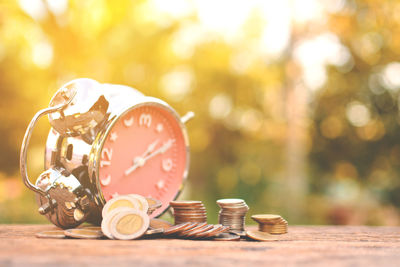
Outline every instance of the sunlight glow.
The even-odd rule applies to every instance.
[[[47,17],[47,10],[45,4],[40,0],[19,0],[18,2],[21,9],[27,14],[31,17],[36,20],[41,20]]]
[[[368,108],[363,104],[362,103],[357,101],[353,101],[347,106],[346,110],[346,114],[348,119],[351,124],[357,127],[361,127],[367,125],[371,118],[370,112]]]
[[[52,62],[53,58],[53,48],[51,44],[43,41],[38,43],[33,46],[32,53],[32,60],[35,65],[41,68],[46,68],[50,66]]]

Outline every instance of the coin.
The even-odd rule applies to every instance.
[[[278,239],[270,234],[265,232],[257,231],[246,231],[247,236],[250,238],[254,240],[261,241],[277,241]]]
[[[221,209],[218,215],[218,222],[225,226],[229,226],[230,230],[244,231],[245,225],[245,218],[246,214],[249,208],[243,199],[218,199],[217,202]]]
[[[106,213],[106,215],[103,219],[101,223],[101,227],[103,234],[109,238],[110,239],[114,239],[113,235],[111,234],[110,227],[111,221],[115,216],[121,212],[131,210],[133,209],[126,207],[120,207],[112,210],[108,213]]]
[[[213,236],[220,233],[221,230],[224,230],[224,226],[222,225],[214,225],[210,230],[203,232],[197,234],[192,237],[199,238],[204,238]]]
[[[186,222],[207,222],[207,215],[206,210],[202,202],[200,201],[171,201],[170,204],[173,209],[173,213],[175,221],[175,224],[178,224]]]
[[[259,231],[268,233],[273,234],[284,234],[288,232],[288,222],[283,218],[279,215],[271,214],[257,214],[250,217],[259,224]]]
[[[137,210],[139,210],[139,201],[128,195],[120,195],[107,201],[103,208],[102,212],[102,216],[104,219],[107,215],[109,213],[113,210],[117,208],[125,207]]]
[[[128,210],[120,212],[112,218],[110,228],[109,228],[112,235],[115,239],[128,240],[139,238],[141,236],[145,233],[149,226],[149,219],[148,214],[144,212],[139,210],[135,210],[131,209],[132,210]]]
[[[147,213],[149,208],[149,204],[146,198],[140,195],[136,194],[129,194],[129,196],[136,200],[138,202],[138,206],[139,210],[140,210]]]
[[[177,235],[181,237],[183,237],[190,233],[192,233],[192,232],[202,228],[208,224],[206,223],[201,223],[197,224],[195,227],[182,231],[180,231]]]
[[[162,202],[160,200],[150,197],[146,197],[147,203],[148,201],[149,209],[157,209],[161,207],[162,206]]]
[[[76,228],[74,229],[68,229],[64,231],[65,236],[81,239],[96,239],[100,238],[104,236],[102,232],[100,231],[85,229]]]
[[[36,237],[39,238],[48,238],[57,239],[61,239],[65,238],[65,235],[63,230],[51,230],[47,231],[43,231],[38,233],[36,233]]]
[[[222,233],[218,235],[216,235],[213,239],[213,240],[218,241],[236,241],[240,240],[241,237],[238,235],[230,233]]]
[[[213,228],[215,226],[211,224],[206,224],[206,225],[193,231],[191,231],[185,235],[185,238],[192,238],[196,236],[196,235],[200,233],[205,232]]]
[[[85,226],[80,229],[86,229],[90,230],[101,231],[101,227],[99,226]]]
[[[163,228],[149,228],[145,233],[146,236],[151,236],[161,234],[165,231],[164,230]]]
[[[274,224],[280,221],[283,218],[279,215],[269,214],[258,214],[256,215],[252,215],[251,218],[257,222],[262,223],[270,223]]]
[[[227,206],[242,204],[244,203],[244,200],[242,199],[235,199],[231,198],[233,199],[223,199],[217,200],[217,204],[224,206],[222,205],[229,205]]]
[[[180,207],[180,206],[184,207],[188,206],[203,205],[201,201],[171,201],[170,204],[171,206],[176,207]]]
[[[193,225],[192,223],[188,222],[184,223],[176,225],[175,225],[169,228],[164,230],[164,235],[171,235],[183,230],[185,230],[188,226]]]
[[[160,219],[151,219],[150,222],[150,227],[155,228],[161,228],[165,230],[170,228],[171,226],[172,228],[172,224],[167,221]]]

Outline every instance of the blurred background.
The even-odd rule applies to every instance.
[[[251,209],[249,213],[280,213],[292,224],[345,224],[398,225],[400,221],[400,142],[399,137],[400,41],[400,2],[372,0],[282,0],[278,1],[168,0],[77,1],[57,0],[0,1],[0,223],[39,223],[47,221],[38,214],[34,193],[23,186],[19,173],[19,152],[24,132],[30,120],[37,111],[47,106],[52,96],[61,85],[75,78],[86,77],[102,82],[128,85],[137,88],[147,95],[158,97],[168,102],[182,115],[192,109],[198,116],[187,125],[192,149],[189,179],[182,198],[203,200],[209,212],[209,221],[216,224],[218,208],[214,201],[220,198],[232,197],[245,199]],[[30,148],[29,171],[31,177],[36,177],[43,169],[44,144],[49,128],[49,122],[44,118],[35,130]]]

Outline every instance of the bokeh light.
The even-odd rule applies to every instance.
[[[0,159],[0,222],[36,223],[46,221],[37,212],[34,194],[24,187],[19,176],[19,151],[24,132],[32,116],[40,109],[46,107],[55,91],[64,83],[79,77],[92,78],[100,82],[122,84],[136,88],[145,94],[164,99],[181,114],[193,109],[197,117],[188,124],[191,147],[191,163],[189,180],[182,197],[203,200],[209,210],[210,222],[216,222],[217,212],[216,200],[225,197],[244,198],[251,208],[250,213],[280,213],[292,224],[358,224],[391,225],[400,223],[400,142],[398,136],[400,129],[400,61],[400,3],[396,1],[326,0],[236,1],[186,0],[95,1],[59,0],[20,0],[0,3],[0,69],[0,136],[2,141]],[[45,137],[50,124],[43,118],[34,134],[29,153],[29,173],[33,180],[42,172]]]

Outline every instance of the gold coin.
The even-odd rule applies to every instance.
[[[148,214],[144,212],[139,210],[134,210],[130,209],[132,210],[123,211],[119,213],[111,220],[110,231],[112,235],[115,239],[128,240],[139,238],[141,236],[145,233],[149,226],[149,219]]]
[[[273,224],[278,222],[283,218],[279,215],[269,214],[258,214],[256,215],[252,215],[251,218],[255,221],[259,223],[268,224]]]
[[[101,223],[101,229],[104,235],[108,237],[110,239],[114,239],[113,235],[111,233],[110,228],[112,219],[118,214],[124,211],[128,211],[133,209],[126,207],[119,207],[106,214]]]
[[[39,238],[48,238],[57,239],[61,239],[65,238],[65,235],[63,230],[51,230],[47,231],[43,231],[38,233],[36,233],[36,237]]]
[[[148,202],[146,198],[140,195],[136,194],[129,194],[128,196],[132,198],[136,201],[137,201],[139,210],[140,210],[147,213],[149,208],[149,206]]]
[[[270,234],[265,232],[255,231],[246,231],[247,236],[252,239],[254,240],[261,241],[277,241],[278,239]]]
[[[103,237],[103,233],[100,231],[85,229],[75,228],[77,229],[68,229],[64,231],[65,236],[81,239],[97,239]]]
[[[139,210],[139,201],[128,195],[121,195],[116,197],[109,200],[104,206],[102,212],[102,216],[104,219],[107,215],[109,213],[113,210],[117,208],[120,208],[124,207]]]

